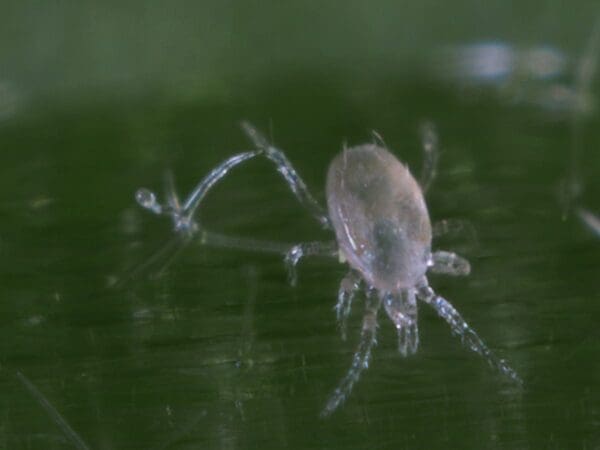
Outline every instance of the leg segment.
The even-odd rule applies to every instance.
[[[437,133],[432,122],[426,121],[421,125],[420,130],[422,144],[424,155],[424,160],[420,180],[421,190],[426,193],[433,181],[436,175],[437,164],[439,155],[439,146]]]
[[[418,298],[432,307],[437,313],[441,317],[450,325],[453,334],[458,335],[465,346],[482,356],[490,366],[521,385],[522,381],[517,373],[509,366],[505,360],[499,358],[491,351],[477,334],[466,322],[454,307],[445,299],[436,294],[428,284],[427,280],[425,277],[421,285],[418,289],[417,294]]]
[[[353,301],[357,293],[360,289],[362,279],[359,273],[353,270],[350,270],[341,282],[338,294],[338,300],[335,306],[336,316],[339,329],[343,340],[346,340],[346,336],[347,320],[350,314]]]
[[[290,284],[295,287],[297,280],[297,275],[296,266],[303,257],[312,256],[318,256],[337,257],[338,253],[337,245],[335,241],[325,242],[311,242],[296,244],[295,245],[279,242],[258,240],[246,238],[230,236],[208,231],[204,229],[200,232],[200,243],[204,245],[250,251],[283,254]]]
[[[161,204],[154,193],[147,189],[139,189],[136,193],[136,200],[144,208],[156,214],[169,216],[172,220],[175,232],[184,238],[184,244],[199,231],[201,231],[201,243],[205,244],[250,250],[283,253],[292,286],[296,283],[296,274],[295,267],[303,256],[316,255],[334,256],[338,253],[336,243],[311,243],[299,244],[292,247],[280,243],[225,236],[205,230],[194,216],[198,207],[213,186],[239,164],[260,155],[274,162],[278,170],[282,175],[301,204],[311,212],[323,226],[330,228],[329,219],[325,212],[309,192],[305,184],[284,154],[270,145],[265,138],[248,123],[242,123],[243,128],[256,146],[257,150],[240,153],[229,158],[213,169],[196,186],[181,205],[175,190],[172,176],[167,173],[166,184],[166,204]],[[155,259],[160,259],[164,252],[159,252]]]
[[[136,200],[143,207],[157,214],[170,216],[173,220],[175,232],[193,234],[198,230],[198,224],[193,218],[197,208],[210,190],[215,184],[228,174],[231,169],[244,162],[257,156],[262,155],[273,162],[286,181],[299,202],[326,228],[331,228],[327,214],[310,193],[305,183],[299,176],[283,152],[271,146],[261,134],[245,121],[241,126],[257,147],[257,150],[240,153],[229,158],[213,169],[200,181],[181,206],[173,187],[172,177],[168,177],[166,181],[167,190],[166,194],[167,200],[166,205],[160,204],[152,191],[143,188],[136,191]]]
[[[199,227],[196,221],[193,220],[193,215],[201,202],[211,188],[233,168],[243,162],[260,154],[257,150],[238,154],[229,158],[211,171],[195,188],[187,198],[182,207],[173,188],[172,178],[167,177],[167,205],[162,205],[158,202],[155,194],[150,190],[143,188],[138,190],[135,196],[138,204],[156,214],[170,216],[174,225],[174,229],[176,233],[192,235],[197,231]]]
[[[369,292],[366,297],[366,308],[364,316],[360,340],[358,347],[354,354],[351,366],[345,377],[340,382],[329,399],[324,409],[321,413],[321,417],[326,417],[332,414],[335,410],[347,397],[363,371],[368,368],[372,348],[376,343],[377,316],[381,303],[380,297],[374,292]]]
[[[253,252],[272,253],[285,255],[291,244],[281,242],[260,240],[249,238],[227,235],[210,231],[203,228],[200,233],[199,244],[212,247],[233,249]]]
[[[291,284],[295,286],[296,280],[295,266],[303,256],[315,255],[332,256],[337,255],[337,246],[335,242],[327,243],[314,242],[295,245],[290,248],[289,244],[266,241],[261,241],[245,238],[228,236],[206,230],[194,218],[194,213],[211,188],[233,168],[243,162],[262,154],[262,149],[238,154],[229,158],[211,171],[193,190],[182,205],[181,204],[175,191],[172,175],[168,173],[165,181],[166,191],[166,204],[159,203],[155,194],[147,189],[139,189],[136,194],[136,200],[144,208],[158,215],[166,215],[172,218],[175,232],[182,238],[182,244],[186,244],[194,234],[200,232],[200,240],[201,244],[246,250],[271,252],[284,254]],[[166,252],[161,251],[151,258],[152,264],[163,257]],[[148,268],[149,264],[145,263],[140,270]]]
[[[270,144],[267,139],[250,124],[245,121],[240,124],[247,135],[262,154],[274,163],[278,171],[284,178],[295,196],[303,207],[307,209],[324,228],[328,229],[332,229],[329,218],[325,211],[314,198],[310,193],[306,185],[283,152]]]
[[[336,257],[338,251],[336,241],[330,242],[308,242],[295,245],[287,250],[284,259],[288,273],[289,283],[293,286],[295,286],[297,282],[297,275],[296,266],[299,262],[301,258],[308,256],[329,256]]]
[[[438,251],[431,254],[430,270],[435,273],[457,276],[464,276],[469,275],[471,269],[470,264],[467,260],[452,252]]]
[[[398,336],[399,351],[403,357],[416,353],[419,342],[419,337],[417,315],[417,307],[414,289],[408,289],[395,294],[389,293],[385,294],[383,301],[385,309],[389,317],[397,328]]]

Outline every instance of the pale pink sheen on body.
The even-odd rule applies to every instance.
[[[341,253],[351,266],[360,271],[366,281],[380,291],[391,292],[414,287],[422,276],[426,273],[431,252],[431,225],[427,209],[420,186],[405,166],[387,150],[373,143],[346,149],[333,160],[330,166],[327,179],[327,195],[329,214],[334,228]]]

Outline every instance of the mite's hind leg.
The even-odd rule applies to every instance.
[[[435,273],[457,276],[464,276],[469,275],[471,269],[470,264],[466,259],[460,256],[455,253],[443,251],[437,251],[431,254],[430,270]]]
[[[335,308],[338,327],[340,331],[342,339],[346,341],[346,336],[347,320],[350,314],[353,301],[360,289],[362,279],[358,271],[350,270],[341,281],[338,293],[338,299]]]
[[[337,245],[335,241],[329,242],[311,242],[296,244],[287,250],[284,260],[288,273],[288,277],[289,283],[293,286],[295,286],[297,282],[297,275],[296,266],[303,257],[312,256],[323,256],[336,257],[338,253]]]
[[[437,133],[435,127],[432,122],[426,121],[421,125],[420,130],[421,139],[424,156],[423,165],[419,183],[423,192],[426,193],[433,181],[436,175],[438,158],[439,158],[439,145]]]
[[[383,301],[385,309],[389,317],[395,325],[398,333],[398,349],[402,356],[407,356],[416,353],[419,343],[419,334],[418,327],[416,298],[414,289],[405,289],[398,293],[388,293],[384,294]]]
[[[363,322],[359,345],[353,356],[351,367],[332,394],[320,416],[322,417],[329,416],[347,397],[363,371],[368,368],[372,348],[376,344],[377,316],[382,301],[376,292],[372,291],[367,294],[366,299],[365,313],[363,317]]]
[[[269,143],[267,139],[248,122],[244,121],[241,124],[244,131],[263,155],[274,163],[278,172],[283,176],[295,196],[303,207],[307,209],[324,228],[331,229],[332,227],[328,216],[326,212],[310,193],[306,185],[283,152]]]
[[[453,334],[459,336],[463,345],[482,356],[488,363],[492,367],[521,385],[522,381],[516,372],[508,365],[506,361],[497,357],[487,346],[477,334],[467,323],[454,307],[447,300],[436,294],[428,284],[428,280],[424,277],[417,292],[418,299],[432,307],[437,313],[441,317],[450,325]]]

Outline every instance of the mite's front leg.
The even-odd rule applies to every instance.
[[[249,122],[243,121],[241,125],[244,131],[264,156],[275,164],[277,170],[283,177],[301,205],[308,210],[323,227],[327,229],[332,228],[329,217],[326,212],[311,194],[306,184],[297,172],[289,160],[283,152],[269,143],[267,139],[255,128]]]
[[[182,205],[180,203],[175,191],[173,184],[172,177],[168,175],[166,181],[167,193],[166,191],[167,203],[164,205],[159,203],[155,194],[151,191],[145,188],[141,188],[136,192],[135,197],[139,205],[155,214],[169,216],[173,222],[175,232],[179,234],[192,235],[196,233],[200,227],[197,219],[194,219],[195,212],[206,195],[215,184],[229,173],[230,170],[242,163],[259,155],[259,151],[251,151],[238,154],[231,157],[226,160],[209,172],[198,184],[193,190]]]

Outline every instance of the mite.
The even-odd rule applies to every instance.
[[[167,205],[158,204],[156,195],[147,189],[139,189],[135,196],[140,205],[156,214],[168,215],[172,220],[175,232],[186,241],[195,236],[204,244],[277,252],[283,254],[292,286],[296,284],[296,266],[304,256],[330,256],[348,265],[348,272],[341,282],[335,307],[336,316],[342,338],[346,340],[346,325],[354,301],[359,297],[364,300],[364,311],[358,344],[348,371],[334,390],[321,414],[328,417],[346,399],[363,371],[368,367],[376,338],[380,311],[384,311],[397,330],[399,353],[403,356],[414,354],[419,346],[418,320],[418,301],[430,306],[449,324],[452,332],[459,337],[465,346],[479,354],[494,368],[517,383],[521,383],[519,376],[504,360],[495,356],[482,340],[448,301],[434,292],[428,283],[427,272],[454,275],[469,275],[470,262],[454,253],[443,251],[432,251],[432,238],[452,229],[451,222],[445,221],[432,226],[424,196],[435,175],[438,149],[437,135],[432,124],[425,124],[421,131],[425,159],[419,182],[415,179],[407,167],[392,154],[378,136],[375,143],[345,148],[332,162],[328,171],[326,187],[327,211],[317,202],[284,153],[272,145],[251,125],[244,122],[242,127],[257,149],[234,155],[215,168],[200,182],[183,203],[179,201],[170,182],[167,189]],[[335,241],[288,244],[257,241],[225,236],[205,230],[198,218],[197,209],[209,190],[234,167],[257,156],[262,156],[273,162],[302,206],[325,228],[335,232]]]

